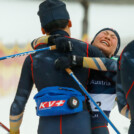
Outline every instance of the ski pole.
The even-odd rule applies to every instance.
[[[107,116],[102,110],[96,103],[86,90],[84,87],[76,77],[73,73],[71,69],[69,68],[67,68],[65,69],[68,74],[73,78],[82,90],[84,93],[93,103],[101,113],[104,117],[109,123],[116,132],[117,134],[121,134],[120,133],[114,125]]]
[[[6,131],[10,132],[10,131],[4,124],[0,122],[0,126],[2,126]]]
[[[7,56],[1,57],[0,56],[0,60],[5,60],[6,59],[18,57],[27,55],[31,54],[42,51],[47,50],[55,50],[56,49],[56,45],[52,45],[54,46],[51,46],[44,48],[31,51],[25,52],[20,53]]]

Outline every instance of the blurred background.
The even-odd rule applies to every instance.
[[[67,6],[71,19],[73,25],[71,29],[72,37],[74,38],[81,39],[90,43],[95,34],[101,29],[105,27],[109,27],[117,30],[120,35],[121,39],[121,46],[119,54],[125,46],[133,39],[134,35],[134,16],[133,18],[134,10],[134,0],[64,0]],[[28,51],[32,50],[30,43],[32,40],[41,36],[42,36],[39,18],[38,19],[37,13],[39,4],[43,1],[40,0],[0,0],[0,57],[22,52]],[[9,109],[14,97],[17,86],[19,79],[23,62],[24,62],[25,56],[1,61],[0,62],[0,108],[1,106],[0,113],[0,120],[4,121],[9,127],[8,121],[9,113]],[[118,113],[117,107],[116,106],[111,115],[112,121],[117,125],[121,132],[121,134],[127,134],[128,127],[129,125],[129,121],[123,117]],[[35,123],[32,131],[30,128],[24,131],[26,129],[24,123],[22,126],[22,133],[27,134],[29,133],[36,134],[37,123]],[[30,102],[27,104],[31,107],[34,107],[34,103]],[[33,123],[38,119],[37,117],[31,118]],[[31,111],[24,117],[26,118],[31,116]],[[31,96],[31,99],[36,92],[36,90],[34,90]],[[111,134],[116,133],[110,128]],[[1,129],[0,127],[0,134],[2,134]],[[126,122],[124,126],[122,122]],[[35,109],[33,113],[35,116]]]

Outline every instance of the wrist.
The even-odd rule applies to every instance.
[[[72,65],[82,67],[83,65],[83,57],[74,55],[72,57]]]

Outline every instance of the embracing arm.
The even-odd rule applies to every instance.
[[[118,67],[117,74],[116,88],[117,100],[118,108],[120,113],[124,116],[130,119],[131,119],[130,111],[128,105],[127,106],[127,101],[125,95],[125,93],[124,93],[121,81],[121,77],[119,68]]]
[[[69,63],[62,64],[62,68],[74,66],[81,66],[81,64],[84,68],[88,68],[96,70],[105,71],[117,71],[117,62],[114,60],[107,58],[101,58],[104,56],[100,51],[99,49],[91,45],[89,45],[88,50],[89,56],[91,57],[83,57],[79,58],[79,56],[76,56],[76,61],[75,61],[69,57],[70,58],[69,61],[67,61],[67,58],[65,58],[65,62],[67,62]],[[35,48],[38,44],[42,43],[46,44],[47,43],[54,44],[56,45],[56,49],[61,52],[63,52],[72,51],[73,47],[73,45],[67,38],[57,35],[52,35],[54,36],[50,35],[52,36],[43,36],[37,39],[36,39],[32,42],[32,46]],[[64,58],[63,60],[61,57],[62,62],[64,62]],[[94,57],[100,57],[98,58],[92,58]],[[77,60],[78,58],[78,62]]]
[[[114,60],[106,58],[96,58],[88,57],[84,57],[73,55],[66,57],[61,57],[59,58],[55,61],[55,65],[57,69],[63,69],[77,66],[80,67],[88,68],[101,71],[115,71],[116,73],[117,69],[117,62]]]
[[[130,119],[131,119],[130,111],[128,106],[126,98],[125,93],[123,90],[123,88],[121,78],[121,74],[119,66],[119,59],[117,65],[118,65],[117,70],[117,76],[116,87],[117,101],[119,112],[124,116]]]
[[[27,57],[24,63],[22,70],[20,79],[19,83],[15,97],[10,109],[10,134],[19,134],[19,128],[21,124],[23,116],[23,112],[24,112],[25,105],[28,99],[32,89],[33,83],[30,65],[31,64],[30,59],[31,58]]]
[[[92,45],[89,45],[88,48],[88,57],[83,57],[83,66],[84,68],[88,68],[100,71],[115,71],[116,73],[117,69],[117,61],[115,59],[111,58],[106,58],[104,54],[96,47]]]
[[[114,60],[107,58],[101,58],[103,57],[99,58],[85,57],[83,57],[83,66],[84,68],[88,68],[101,71],[117,71],[117,62]]]

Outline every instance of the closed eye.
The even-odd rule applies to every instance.
[[[113,39],[117,39],[118,38],[114,35],[111,35],[112,40]]]

